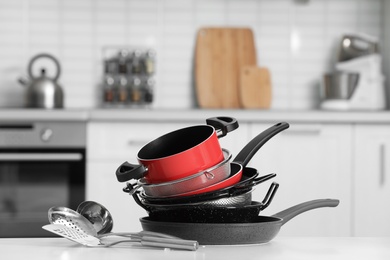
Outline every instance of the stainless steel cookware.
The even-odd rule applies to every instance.
[[[30,78],[28,80],[20,78],[19,81],[22,85],[28,86],[25,93],[25,99],[26,107],[31,108],[43,108],[48,109],[59,108],[63,108],[64,104],[64,94],[61,86],[57,82],[61,72],[61,68],[59,63],[57,59],[53,56],[49,54],[44,53],[34,56],[30,61],[28,67],[28,73]],[[33,66],[37,59],[47,58],[53,61],[55,65],[57,70],[55,75],[52,79],[46,75],[46,69],[42,68],[41,71],[41,75],[37,76],[33,76]]]

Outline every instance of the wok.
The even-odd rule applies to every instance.
[[[339,204],[339,200],[331,199],[321,199],[305,202],[297,205],[270,216],[258,216],[252,223],[185,223],[154,221],[149,217],[144,217],[140,219],[143,230],[150,231],[159,232],[179,237],[185,239],[197,240],[202,245],[223,245],[246,244],[259,244],[271,241],[279,232],[283,225],[296,216],[309,210],[324,207],[335,207]]]

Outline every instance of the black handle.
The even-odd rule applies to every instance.
[[[147,171],[147,169],[142,165],[130,164],[130,163],[126,161],[117,168],[116,173],[117,180],[120,182],[125,182],[131,179],[139,179],[143,177]]]
[[[147,206],[143,204],[138,196],[138,192],[136,192],[132,194],[132,196],[135,202],[141,207],[149,213],[150,211],[151,213],[151,209]]]
[[[293,218],[300,214],[313,209],[325,207],[337,207],[339,203],[339,200],[335,199],[318,199],[316,200],[308,201],[291,207],[287,209],[273,215],[271,216],[282,219],[282,226]]]
[[[234,162],[238,163],[245,167],[249,162],[258,150],[269,140],[274,136],[280,132],[288,128],[289,128],[289,124],[285,122],[281,122],[277,124],[276,124],[265,130],[258,135],[247,144],[239,153],[235,158],[233,161]]]
[[[238,128],[239,126],[238,122],[235,118],[229,117],[212,117],[214,118],[210,118],[206,119],[207,126],[208,125],[212,126],[216,129],[221,131],[222,133],[217,137],[221,137],[226,136],[227,133],[232,131]]]
[[[234,186],[234,188],[242,189],[243,188],[250,188],[259,184],[275,177],[276,177],[276,175],[275,173],[271,173],[271,174],[264,175],[256,178],[248,182],[241,183],[238,185]]]
[[[273,199],[277,190],[278,190],[279,184],[275,182],[273,182],[270,187],[265,197],[262,202],[261,210],[263,210],[269,206]]]

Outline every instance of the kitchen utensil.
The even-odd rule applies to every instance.
[[[325,74],[323,79],[324,97],[326,99],[350,99],[355,89],[359,79],[359,73],[355,73],[339,71],[334,72]]]
[[[156,221],[149,217],[144,217],[140,219],[143,230],[148,231],[161,232],[186,239],[195,239],[202,245],[223,245],[246,244],[259,244],[269,242],[276,236],[283,225],[296,216],[309,210],[324,207],[335,207],[339,204],[339,200],[329,199],[321,199],[319,200],[314,200],[302,203],[282,211],[271,216],[259,216],[253,221],[249,223],[186,223],[172,222]]]
[[[76,210],[79,214],[83,216],[92,224],[98,235],[107,233],[112,231],[113,225],[113,219],[109,211],[102,205],[96,202],[92,201],[85,201],[81,203],[80,203]]]
[[[195,56],[195,80],[197,99],[198,103],[201,108],[240,108],[239,91],[239,80],[240,68],[245,65],[256,65],[256,54],[253,33],[251,29],[247,28],[237,28],[216,27],[212,28],[201,28],[197,34]]]
[[[174,222],[205,223],[241,223],[253,221],[258,215],[260,211],[268,207],[272,200],[278,188],[279,184],[274,182],[271,185],[265,197],[262,202],[252,201],[250,205],[239,207],[210,207],[191,205],[181,205],[183,206],[174,205],[170,206],[166,205],[147,204],[139,200],[138,197],[134,197],[135,201],[143,208],[148,211],[150,219],[159,221]]]
[[[53,226],[44,226],[43,228],[56,234],[61,235],[69,239],[87,246],[96,246],[101,245],[108,246],[123,242],[140,242],[145,245],[175,248],[193,250],[197,248],[197,241],[185,241],[181,239],[174,238],[168,241],[159,238],[167,236],[163,234],[156,234],[148,233],[154,235],[150,238],[138,240],[144,237],[137,237],[136,233],[126,232],[118,233],[101,233],[105,224],[101,225],[102,229],[100,229],[100,225],[96,225],[100,230],[95,229],[94,225],[86,218],[78,212],[66,207],[53,207],[49,209],[48,214],[49,221]],[[114,236],[132,238],[139,238],[134,241],[129,239],[117,241],[111,244],[104,244],[100,239],[104,237],[116,237]],[[81,204],[80,211],[89,212],[87,211],[99,209],[100,204],[92,202],[93,203],[87,203]],[[108,210],[104,208],[106,214],[101,215],[105,218],[101,223],[109,223],[109,221],[103,221],[108,219],[111,214],[109,214]],[[92,212],[95,216],[99,214],[99,212]],[[172,236],[168,236],[168,238],[172,238]],[[99,230],[101,234],[98,234]]]
[[[272,92],[271,81],[271,77],[268,68],[262,67],[252,66],[248,66],[250,65],[241,67],[240,74],[240,82],[239,91],[240,103],[243,108],[256,109],[269,109],[271,106]]]
[[[117,179],[121,182],[127,181],[131,179],[139,179],[143,176],[149,184],[154,184],[171,181],[187,177],[193,174],[200,172],[213,166],[224,160],[224,154],[217,139],[238,128],[238,123],[236,119],[229,117],[214,117],[206,120],[207,125],[198,125],[177,130],[166,134],[150,142],[141,148],[137,155],[140,165],[131,164],[126,162],[119,166],[116,172]]]
[[[258,173],[256,169],[247,167],[245,167],[241,179],[238,183],[223,189],[218,190],[211,192],[189,196],[181,197],[157,198],[148,196],[142,192],[138,193],[140,198],[147,203],[173,206],[178,205],[188,205],[211,206],[215,207],[222,206],[232,206],[236,207],[248,205],[252,203],[252,190],[254,186],[275,177],[277,174],[268,174],[257,178]]]
[[[94,227],[92,223],[81,214],[69,208],[65,207],[51,207],[48,212],[48,219],[51,224],[57,224],[65,226],[71,228],[92,236],[97,237],[98,235],[97,231]]]
[[[231,177],[224,180],[208,187],[178,195],[185,197],[186,196],[191,196],[199,194],[202,194],[218,190],[224,189],[240,182],[241,178],[243,174],[242,172],[243,168],[248,164],[250,160],[259,149],[271,138],[278,133],[288,128],[289,124],[285,122],[280,122],[270,127],[262,132],[250,141],[239,153],[234,160],[230,165],[231,169]],[[150,215],[152,211],[158,212],[160,209],[157,204],[157,207],[151,207],[145,208],[149,213]],[[139,201],[138,197],[134,193],[133,197],[136,201],[141,207],[144,205]],[[165,207],[164,211],[169,210],[176,211],[175,207]],[[195,207],[203,207],[201,206],[195,206],[191,207],[196,211]]]
[[[340,44],[339,57],[338,59],[340,62],[350,60],[359,57],[379,53],[378,39],[372,36],[363,34],[348,34],[343,36]]]
[[[58,235],[85,246],[94,247],[109,247],[117,244],[126,242],[139,243],[143,246],[154,247],[188,250],[194,251],[198,249],[198,245],[197,241],[184,240],[179,238],[160,236],[159,233],[153,232],[148,232],[130,233],[126,233],[125,237],[128,237],[128,239],[110,242],[109,243],[102,241],[102,237],[97,237],[90,234],[86,233],[79,229],[77,227],[73,228],[59,224],[49,224],[42,227],[44,229],[48,231]]]
[[[59,108],[63,108],[63,103],[64,95],[63,91],[61,87],[57,82],[61,72],[61,68],[59,63],[57,59],[53,56],[49,54],[43,53],[35,56],[30,60],[28,67],[29,80],[19,79],[20,84],[27,86],[25,97],[26,106],[29,108],[43,108],[48,109]],[[50,78],[46,76],[46,70],[42,68],[41,70],[41,74],[38,78],[33,75],[33,66],[36,61],[42,58],[47,58],[53,61],[56,67],[57,71],[54,77]]]
[[[210,168],[195,174],[189,176],[182,179],[156,184],[148,184],[144,178],[139,179],[136,186],[130,191],[130,195],[132,194],[141,187],[148,196],[161,197],[167,197],[189,192],[209,186],[226,179],[230,176],[230,165],[229,161],[231,157],[231,153],[226,149],[222,149],[224,154],[224,160],[216,165]]]

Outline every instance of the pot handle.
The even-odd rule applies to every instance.
[[[275,173],[271,173],[271,174],[264,175],[253,179],[238,185],[234,186],[234,188],[242,189],[243,188],[250,188],[259,184],[275,177],[276,177],[276,175]]]
[[[149,207],[141,202],[140,198],[139,198],[137,193],[139,192],[136,192],[132,194],[132,196],[135,202],[146,211],[149,212],[151,211]],[[125,189],[129,188],[127,187],[125,188],[123,189]]]
[[[275,182],[273,182],[270,187],[265,197],[262,202],[261,210],[263,210],[267,208],[269,206],[273,199],[277,190],[278,190],[279,184]]]
[[[290,220],[296,216],[309,210],[310,210],[323,207],[334,207],[338,206],[339,202],[339,200],[335,199],[318,199],[316,200],[308,201],[289,208],[273,215],[272,217],[282,218],[282,225],[286,223]]]
[[[116,171],[116,176],[118,181],[121,182],[125,182],[131,179],[138,179],[142,178],[145,174],[147,170],[147,168],[142,165],[130,164],[130,163],[126,161],[119,166]]]
[[[234,162],[238,163],[245,167],[249,162],[258,150],[269,140],[274,136],[280,132],[288,128],[289,128],[289,124],[285,122],[280,122],[270,127],[262,132],[250,141],[239,153],[235,158],[233,161]]]
[[[227,133],[232,131],[238,128],[239,126],[238,122],[235,118],[229,117],[224,117],[220,116],[222,117],[214,117],[206,119],[207,126],[208,125],[212,126],[217,130],[219,130],[218,137],[219,138],[225,136],[226,136]]]

